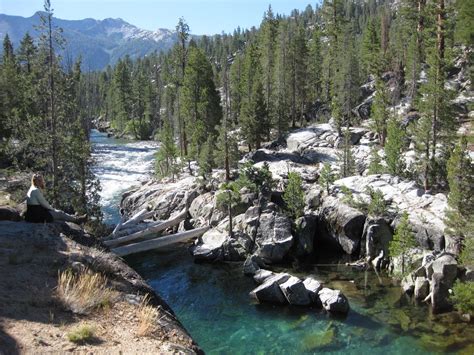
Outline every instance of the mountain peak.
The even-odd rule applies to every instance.
[[[133,58],[142,57],[152,52],[169,50],[177,40],[176,31],[160,28],[155,31],[141,29],[127,22],[121,18],[107,18],[100,20],[90,18],[79,20],[65,20],[54,17],[54,25],[62,28],[66,44],[67,57],[73,60],[82,55],[84,70],[99,70],[118,61],[122,57],[127,55]],[[32,36],[39,36],[34,27],[40,24],[39,17],[47,13],[43,11],[38,11],[28,18],[1,14],[0,21],[0,39],[1,41],[7,32],[15,48],[19,46],[21,40],[28,31]]]

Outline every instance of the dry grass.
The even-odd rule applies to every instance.
[[[137,331],[137,336],[150,336],[156,330],[159,313],[157,309],[149,304],[149,297],[147,294],[143,299],[138,309],[138,315],[139,323]]]
[[[107,287],[107,278],[99,273],[94,273],[87,270],[77,275],[69,270],[59,273],[57,291],[59,296],[63,303],[73,312],[79,314],[87,314],[99,307],[109,306],[116,296],[116,292]]]

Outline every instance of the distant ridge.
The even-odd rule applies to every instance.
[[[102,20],[97,20],[90,18],[79,20],[65,20],[54,18],[55,25],[62,28],[66,43],[62,57],[67,61],[74,61],[81,55],[83,70],[102,70],[109,64],[113,65],[123,56],[128,55],[132,58],[142,57],[155,51],[165,51],[170,49],[177,40],[176,32],[168,29],[159,29],[152,31],[141,29],[119,18],[115,19],[109,18]],[[2,42],[7,32],[12,42],[16,50],[25,33],[29,32],[32,37],[37,38],[39,33],[34,27],[40,24],[40,12],[36,12],[33,16],[27,18],[19,16],[0,14],[0,38]],[[0,53],[4,48],[0,46]]]

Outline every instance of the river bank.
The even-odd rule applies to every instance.
[[[181,352],[190,353],[200,352],[199,348],[179,322],[170,308],[139,275],[119,258],[103,250],[97,240],[86,233],[79,226],[69,223],[56,223],[40,225],[21,222],[0,221],[0,303],[0,353],[15,354],[38,352],[62,353],[66,352],[131,353]],[[82,288],[73,282],[65,289],[60,275],[68,275],[72,273],[78,279],[89,280]],[[79,336],[86,328],[90,333],[86,338],[71,340],[79,332]],[[84,310],[78,306],[97,301],[90,309]],[[94,284],[89,275],[100,277],[101,284]],[[98,299],[101,289],[107,296]]]

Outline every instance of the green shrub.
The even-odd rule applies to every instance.
[[[77,344],[81,344],[89,342],[94,339],[94,328],[88,325],[84,324],[76,328],[67,334],[67,338],[72,342]]]
[[[409,223],[409,214],[405,211],[402,215],[401,219],[398,225],[395,230],[393,238],[389,245],[389,250],[391,257],[401,255],[402,257],[402,275],[404,275],[407,270],[405,270],[405,261],[406,255],[408,251],[416,246],[416,240]]]
[[[321,186],[325,188],[328,194],[329,194],[329,188],[331,184],[335,181],[335,175],[332,171],[330,164],[327,162],[324,164],[319,177],[318,181]]]
[[[453,291],[453,295],[451,296],[451,300],[455,305],[456,309],[463,313],[474,314],[474,282],[470,281],[464,283],[458,280],[454,283]]]
[[[387,211],[386,202],[384,199],[384,197],[383,193],[379,190],[374,190],[369,187],[368,186],[367,191],[370,197],[370,201],[367,207],[367,211],[369,215],[374,216],[381,216],[385,215]]]
[[[272,173],[269,169],[269,165],[265,162],[262,168],[258,168],[253,165],[253,161],[248,161],[244,163],[239,172],[239,177],[236,181],[237,186],[239,190],[245,187],[251,191],[257,193],[257,192],[268,193],[274,188],[275,183],[272,177]]]
[[[283,199],[286,204],[286,208],[290,216],[296,219],[300,217],[304,214],[304,192],[302,186],[302,179],[300,175],[296,172],[289,172],[288,177],[288,183],[283,194]]]

